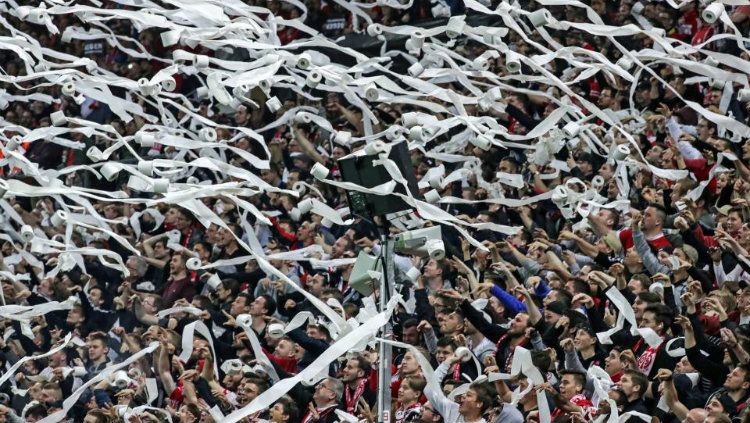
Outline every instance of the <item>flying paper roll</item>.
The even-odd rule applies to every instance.
[[[246,314],[239,314],[235,319],[236,323],[240,326],[248,326],[252,324],[252,318],[250,315]]]
[[[724,6],[720,1],[715,1],[705,8],[702,13],[701,16],[704,21],[709,24],[712,24],[716,22],[724,11]]]
[[[298,206],[300,213],[304,215],[305,214],[309,213],[313,208],[313,200],[309,198],[308,198],[299,202]]]
[[[509,50],[506,54],[506,70],[511,73],[515,73],[520,72],[521,68],[521,61],[519,55],[513,51]]]
[[[310,113],[306,112],[298,112],[295,117],[295,121],[298,123],[302,123],[306,124],[311,122],[312,121],[312,117]]]
[[[215,142],[217,139],[217,133],[215,129],[211,127],[203,127],[199,132],[199,136],[203,141],[208,142]]]
[[[63,85],[61,89],[63,95],[69,96],[71,97],[75,95],[75,85],[72,81],[64,84]]]
[[[563,127],[563,131],[567,136],[571,138],[577,136],[580,131],[581,128],[579,124],[573,121],[569,122]]]
[[[379,97],[379,92],[376,85],[373,83],[371,83],[366,86],[364,90],[365,92],[365,96],[367,100],[372,102],[376,101]]]
[[[318,86],[322,79],[322,75],[320,72],[316,71],[311,71],[308,75],[306,79],[306,85],[310,88],[314,88]]]
[[[320,163],[315,163],[315,164],[311,170],[311,174],[317,179],[324,179],[328,176],[329,172],[328,168],[327,168],[323,165]]]
[[[427,203],[433,204],[437,203],[440,199],[440,195],[436,189],[432,189],[424,194],[424,198]]]
[[[408,51],[417,51],[421,50],[424,44],[424,34],[420,31],[414,31],[411,35],[407,43],[406,47]]]
[[[336,131],[334,135],[333,136],[333,141],[338,144],[345,145],[351,144],[352,136],[351,132],[347,131]]]
[[[275,113],[280,109],[282,105],[280,101],[276,96],[270,98],[266,101],[266,105],[269,111],[273,113]]]
[[[127,375],[127,371],[121,370],[114,373],[112,377],[112,382],[111,384],[119,389],[125,389],[130,385],[130,379]]]
[[[409,133],[409,138],[415,141],[423,141],[425,140],[423,136],[424,135],[423,128],[423,127],[418,125],[410,128]]]
[[[616,63],[616,65],[623,69],[627,71],[632,68],[634,64],[632,60],[625,56],[622,56]]]
[[[302,53],[297,57],[296,64],[297,67],[304,70],[309,68],[311,63],[311,58],[309,54],[307,53]]]
[[[268,325],[267,330],[267,335],[272,339],[278,339],[282,338],[285,334],[284,329],[285,329],[284,325],[277,323],[273,323]]]
[[[454,39],[462,35],[464,30],[465,24],[465,18],[462,14],[458,16],[451,16],[446,26],[445,31],[446,36],[452,39]]]
[[[168,192],[170,182],[169,179],[165,178],[159,178],[161,179],[157,179],[153,180],[153,192],[158,193],[164,193]]]
[[[208,278],[207,282],[207,286],[208,286],[210,290],[215,291],[221,283],[221,280],[218,275],[214,274],[213,274]]]
[[[445,251],[444,242],[441,240],[436,240],[428,240],[425,245],[428,255],[431,259],[438,260],[442,260],[445,256]]]
[[[161,35],[162,45],[165,47],[169,47],[175,45],[179,42],[181,35],[181,30],[172,30],[170,31],[162,32]]]
[[[171,92],[175,90],[176,88],[176,82],[174,78],[170,77],[169,78],[162,81],[161,82],[161,86],[163,90]]]
[[[553,189],[552,198],[551,196],[552,201],[556,204],[565,202],[567,199],[569,194],[567,188],[564,187],[559,185]]]
[[[407,39],[405,43],[405,48],[410,54],[414,55],[418,55],[421,49],[421,46],[411,39]]]
[[[472,67],[474,70],[481,71],[485,71],[489,69],[489,63],[487,59],[483,57],[476,57],[472,62]]]
[[[416,281],[419,276],[421,276],[421,274],[420,270],[415,267],[411,267],[406,273],[406,277],[412,282]]]
[[[200,259],[196,257],[192,257],[187,260],[186,264],[185,264],[187,269],[192,270],[198,270],[201,266],[202,265]]]
[[[383,29],[382,25],[375,23],[371,24],[367,27],[367,34],[372,37],[376,37],[383,34]]]
[[[21,237],[24,241],[25,242],[30,242],[35,237],[34,232],[31,226],[29,225],[23,225],[21,229]]]
[[[422,64],[420,62],[416,62],[410,66],[407,70],[410,76],[415,77],[417,77],[424,72],[424,68]]]
[[[546,9],[538,9],[528,15],[529,21],[534,27],[538,27],[546,25],[550,22],[551,18],[550,12]]]
[[[723,89],[724,86],[726,82],[719,79],[710,79],[709,82],[712,88],[717,89]]]
[[[621,144],[616,147],[616,148],[613,153],[613,158],[617,161],[621,161],[628,157],[631,153],[629,148],[626,144]]]
[[[87,150],[86,154],[89,159],[93,162],[98,162],[103,160],[104,156],[102,152],[99,148],[95,146],[92,146]]]
[[[483,150],[489,150],[492,145],[492,141],[491,138],[483,134],[480,134],[470,139],[470,142],[477,147]]]
[[[193,61],[193,66],[197,68],[198,69],[204,69],[208,68],[210,63],[209,58],[208,56],[204,55],[195,55],[192,57]]]
[[[53,125],[54,126],[62,126],[66,124],[67,123],[67,119],[63,111],[59,110],[50,114],[50,118]]]
[[[137,167],[138,171],[149,177],[153,176],[153,169],[154,171],[153,162],[151,161],[142,160],[138,162]]]
[[[51,222],[53,226],[58,227],[64,225],[67,220],[68,216],[66,212],[62,210],[57,210],[50,218],[50,222]]]
[[[152,148],[155,142],[155,138],[152,134],[145,132],[141,131],[136,133],[134,137],[135,141],[143,147],[148,148]]]
[[[461,346],[463,347],[458,347],[455,351],[455,355],[460,358],[462,362],[468,362],[471,358],[472,353],[471,352],[468,348]]]
[[[272,86],[272,81],[269,79],[264,79],[259,82],[258,85],[259,88],[266,93],[270,92],[270,90]]]
[[[186,183],[194,185],[199,183],[200,182],[198,178],[194,176],[190,176],[186,179]]]
[[[644,5],[638,1],[631,6],[631,13],[636,16],[641,15],[644,8]]]
[[[99,171],[106,180],[111,182],[116,178],[120,170],[120,167],[113,163],[109,162],[103,165],[99,170]]]
[[[374,141],[376,142],[371,142],[366,145],[365,148],[365,154],[369,155],[373,155],[378,154],[383,151],[384,151],[385,144],[381,141]]]
[[[393,141],[398,139],[402,137],[406,134],[406,132],[403,128],[399,126],[393,125],[388,128],[385,132],[386,139],[390,140],[388,141]]]
[[[142,78],[137,81],[137,82],[140,93],[145,96],[150,96],[154,94],[155,92],[155,87],[152,86],[147,78]]]
[[[592,180],[591,184],[594,189],[598,191],[603,187],[605,182],[604,178],[600,175],[596,175]]]
[[[746,88],[745,88],[738,90],[738,101],[745,102],[746,102],[750,101],[750,89]]]

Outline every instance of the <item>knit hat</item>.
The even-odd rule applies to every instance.
[[[564,315],[568,308],[565,305],[565,304],[560,301],[553,301],[547,305],[546,310],[553,312],[560,315]]]

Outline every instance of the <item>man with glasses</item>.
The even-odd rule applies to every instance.
[[[344,390],[344,384],[339,380],[331,377],[327,377],[317,384],[313,396],[313,400],[309,405],[306,413],[302,420],[302,423],[333,423],[337,421],[338,417],[334,412],[342,398]]]

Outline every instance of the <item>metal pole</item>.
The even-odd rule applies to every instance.
[[[379,379],[378,400],[378,423],[390,423],[391,419],[390,413],[391,395],[391,380],[392,350],[390,345],[381,342],[379,346],[379,371],[378,375]],[[382,235],[384,270],[385,271],[380,283],[380,311],[385,310],[391,295],[391,287],[388,283],[393,283],[394,279],[393,253],[394,245],[394,241],[388,239],[388,231],[384,231]],[[390,320],[383,328],[381,335],[382,339],[387,339],[392,338],[392,326]]]

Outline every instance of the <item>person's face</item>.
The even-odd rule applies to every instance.
[[[165,244],[162,242],[156,242],[154,245],[153,249],[155,258],[161,259],[166,257],[168,253],[168,251],[166,248]]]
[[[429,402],[426,402],[421,408],[420,420],[423,422],[430,422],[439,421],[441,417]]]
[[[424,269],[424,278],[433,278],[442,276],[442,271],[439,266],[437,260],[431,259],[427,264]]]
[[[601,92],[598,102],[598,106],[604,109],[610,107],[612,104],[613,97],[612,96],[612,91],[609,89],[603,89]]]
[[[402,333],[402,338],[404,343],[411,345],[419,345],[419,333],[416,326],[412,326],[404,329]]]
[[[301,241],[306,241],[312,238],[313,228],[313,226],[308,222],[303,222],[299,227],[297,231],[297,238]]]
[[[346,151],[342,148],[340,147],[336,147],[333,149],[332,156],[334,160],[338,160],[346,155]]]
[[[345,383],[350,383],[364,377],[364,372],[359,366],[359,361],[355,359],[348,359],[346,365],[342,371],[342,375],[341,380]]]
[[[179,418],[180,423],[183,423],[192,422],[196,420],[192,413],[188,410],[187,406],[183,405],[184,406],[180,407],[177,414]]]
[[[435,355],[435,357],[438,363],[443,363],[446,359],[452,355],[453,355],[454,351],[452,347],[448,346],[438,346]]]
[[[742,219],[738,212],[733,211],[728,214],[725,224],[727,232],[731,233],[735,233],[740,231],[742,227],[743,223]]]
[[[477,395],[475,390],[470,388],[461,398],[459,406],[459,411],[461,414],[474,413],[481,410],[482,404],[478,400]]]
[[[741,389],[747,389],[750,384],[745,381],[747,375],[745,371],[738,367],[736,367],[729,373],[723,387],[730,391],[735,391]]]
[[[418,399],[420,395],[420,393],[414,390],[408,386],[408,383],[401,383],[398,390],[397,394],[397,398],[400,403],[404,404],[408,404],[412,403]]]
[[[695,372],[694,368],[689,361],[686,355],[680,359],[675,368],[675,373],[682,374],[686,374]]]
[[[596,344],[596,338],[591,336],[586,330],[579,329],[576,333],[574,340],[574,345],[576,349],[580,351],[590,348]]]
[[[188,216],[187,216],[181,212],[177,212],[175,222],[175,228],[181,231],[184,231],[190,227],[192,222],[191,221]]]
[[[343,237],[339,237],[336,241],[332,247],[332,257],[339,258],[343,255],[346,250],[348,243],[346,239]]]
[[[143,299],[142,304],[144,308],[145,311],[150,314],[155,314],[158,310],[156,306],[156,301],[155,297],[151,296],[147,296],[147,297]]]
[[[417,361],[414,357],[411,352],[407,352],[404,356],[401,366],[401,373],[408,375],[415,374],[419,369],[419,365]]]
[[[257,297],[251,304],[249,313],[254,316],[264,315],[267,311],[266,306],[266,299],[263,297]]]
[[[656,322],[656,317],[654,313],[650,311],[645,311],[642,316],[639,327],[642,328],[649,328],[653,330],[658,333],[663,329],[661,324]]]
[[[622,363],[620,359],[619,352],[614,350],[612,350],[605,359],[605,370],[610,376],[619,372],[623,369]]]
[[[185,264],[183,259],[181,255],[177,254],[173,255],[170,261],[170,270],[172,274],[176,274],[181,272],[186,269],[185,268]]]
[[[707,121],[701,119],[697,125],[696,130],[698,137],[701,141],[707,141],[711,137],[712,133]]]
[[[544,313],[544,317],[545,321],[548,325],[555,325],[560,318],[562,316],[558,314],[545,309]]]
[[[84,419],[83,422],[84,423],[97,423],[98,421],[97,417],[93,415],[89,414],[87,414]]]
[[[566,400],[570,400],[572,397],[581,392],[582,388],[580,384],[576,382],[576,378],[570,374],[562,375],[562,379],[560,383],[559,388],[561,394]]]
[[[324,380],[317,384],[313,396],[314,401],[319,405],[324,404],[335,400],[335,391],[332,390],[330,385],[331,383],[328,379],[324,379]]]
[[[523,334],[528,327],[528,321],[529,319],[527,314],[523,313],[519,313],[511,322],[509,333],[515,335],[519,335]]]
[[[102,304],[103,302],[102,294],[101,290],[97,289],[91,289],[89,292],[89,299],[92,304],[97,305],[97,306]]]
[[[714,412],[719,413],[723,413],[724,412],[724,408],[720,401],[715,397],[707,404],[705,408],[708,413],[712,413]]]
[[[633,294],[637,294],[643,291],[644,291],[643,285],[641,281],[635,278],[631,278],[628,283],[627,285]]]
[[[217,298],[221,301],[223,301],[227,300],[230,296],[232,291],[231,290],[226,288],[223,284],[219,284],[216,290],[216,294]]]
[[[630,375],[626,374],[621,377],[619,382],[619,386],[621,390],[622,390],[626,397],[633,395],[639,388],[634,385],[631,379]]]
[[[106,353],[106,348],[101,340],[94,340],[89,342],[88,349],[88,356],[90,360],[95,361],[103,358]]]
[[[255,383],[249,382],[245,382],[238,390],[238,394],[237,398],[240,405],[246,405],[255,399],[260,394],[259,387]]]
[[[657,227],[661,222],[659,222],[656,209],[652,207],[649,207],[645,210],[642,222],[644,230],[650,230]]]
[[[447,315],[440,323],[440,327],[441,333],[446,334],[453,334],[462,332],[463,328],[463,318],[454,312]]]
[[[206,250],[206,249],[203,244],[196,244],[194,247],[194,251],[198,256],[201,260],[207,259],[211,253]]]
[[[741,151],[742,149],[742,158],[746,160],[750,160],[750,140],[747,140],[742,146]]]
[[[272,422],[279,423],[287,421],[289,419],[289,415],[285,414],[283,405],[277,402],[271,407],[270,412],[270,417]]]
[[[248,312],[248,308],[246,302],[247,302],[247,298],[243,296],[239,296],[234,299],[230,308],[230,314],[234,317],[244,313]],[[250,308],[251,315],[252,313],[252,305]],[[258,297],[261,298],[263,297]]]

